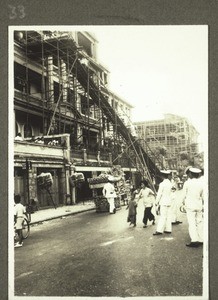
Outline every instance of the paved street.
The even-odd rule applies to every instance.
[[[15,249],[15,295],[22,296],[115,296],[123,297],[138,296],[189,296],[202,294],[202,266],[203,248],[189,248],[185,246],[189,239],[186,218],[186,214],[181,214],[182,224],[173,226],[173,231],[172,235],[153,236],[156,226],[151,224],[147,228],[143,228],[142,220],[143,208],[139,203],[137,219],[137,227],[133,228],[126,222],[127,210],[123,206],[114,216],[107,213],[98,213],[91,211],[46,222],[37,226],[31,227],[31,235],[24,243],[24,247]]]

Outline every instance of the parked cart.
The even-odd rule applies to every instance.
[[[93,194],[94,200],[96,207],[96,212],[109,212],[109,204],[107,199],[103,196],[102,191],[102,190],[104,186],[108,181],[108,177],[107,175],[105,176],[100,175],[100,176],[94,178],[90,178],[88,179],[90,190],[91,188],[93,190]],[[119,194],[117,194],[117,196],[114,201],[115,201],[115,207],[116,209],[120,208],[120,198],[121,198]],[[118,178],[114,178],[115,185],[115,187],[118,181]]]
[[[94,202],[96,207],[96,212],[108,212],[109,210],[109,204],[107,200],[102,194],[102,190],[104,186],[107,181],[107,178],[106,178],[100,182],[98,181],[101,181],[101,179],[97,180],[97,178],[92,178],[88,179],[90,189],[94,190],[93,191]]]

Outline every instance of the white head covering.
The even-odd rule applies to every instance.
[[[191,167],[190,169],[189,167],[189,171],[195,174],[197,174],[201,173],[201,170],[198,168]]]
[[[187,166],[184,171],[184,174],[188,174],[187,173],[190,169],[191,168],[193,167],[191,166]]]
[[[169,170],[161,170],[160,172],[163,174],[169,175],[170,173],[171,175],[171,171]]]

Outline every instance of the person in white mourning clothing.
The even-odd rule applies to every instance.
[[[172,216],[171,219],[172,225],[177,225],[182,223],[183,222],[178,220],[179,212],[179,205],[177,197],[177,193],[176,192],[177,190],[174,184],[171,191],[172,192],[171,195],[171,201],[172,199],[171,206],[171,212]]]
[[[172,184],[171,180],[172,176],[172,172],[169,170],[162,170],[161,172],[164,179],[163,180],[160,184],[159,187],[156,198],[156,205],[160,205],[160,217],[158,221],[156,231],[153,235],[159,235],[163,233],[163,232],[169,234],[172,232],[171,213],[171,204],[172,200],[171,195],[172,191],[171,190],[173,185]]]
[[[171,197],[172,199],[171,207],[172,217],[171,222],[172,220],[172,225],[175,225],[182,224],[182,221],[178,220],[179,214],[179,206],[178,200],[176,196],[176,190],[177,190],[175,185],[173,184]],[[191,166],[187,166],[184,171],[184,175],[187,176],[188,176],[186,181],[190,180],[189,175],[188,177],[189,169],[193,167]]]
[[[202,182],[203,186],[205,181],[204,174],[204,169],[200,169],[201,171],[201,173],[199,175],[199,180]]]
[[[199,175],[201,172],[201,170],[197,168],[189,168],[188,175],[190,179],[186,181],[183,187],[183,204],[186,208],[187,219],[189,227],[189,233],[191,241],[190,243],[186,244],[186,246],[191,247],[198,247],[203,244],[203,189],[203,185],[201,180],[199,180]]]
[[[109,176],[108,178],[108,182],[104,185],[102,192],[104,197],[106,197],[109,204],[109,210],[110,214],[116,213],[116,210],[114,200],[116,198],[116,194],[115,189],[113,182],[113,177]]]

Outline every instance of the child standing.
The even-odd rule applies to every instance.
[[[18,243],[15,244],[14,247],[21,247],[23,244],[22,227],[25,215],[27,218],[26,208],[20,203],[21,199],[20,195],[15,195],[14,197],[15,205],[14,210],[14,214],[15,230],[17,231],[19,239]]]
[[[136,223],[137,207],[137,199],[136,201],[138,193],[137,190],[132,193],[131,198],[126,209],[129,209],[128,213],[127,222],[129,222],[129,223],[134,225],[134,227],[136,227]]]

